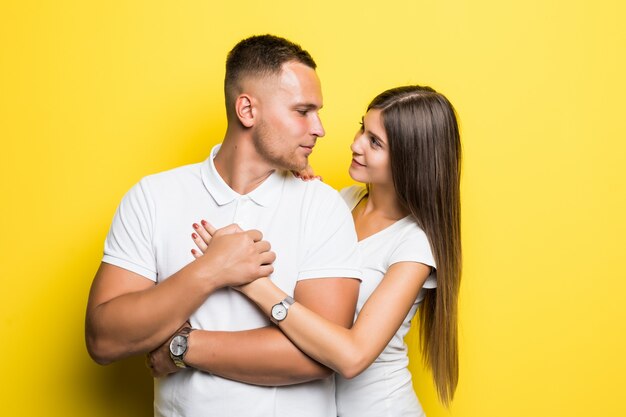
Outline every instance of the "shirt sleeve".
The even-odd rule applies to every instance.
[[[105,242],[104,255],[102,261],[128,270],[136,273],[154,281],[157,279],[156,264],[153,242],[154,206],[148,195],[147,186],[143,180],[129,190],[123,198],[114,216],[113,221]]]
[[[411,224],[404,232],[403,236],[399,241],[396,247],[392,252],[389,258],[389,266],[399,262],[415,262],[424,264],[432,267],[433,271],[424,283],[423,288],[436,288],[437,284],[436,279],[436,265],[432,253],[428,239],[424,232],[416,224]]]
[[[361,279],[361,255],[358,245],[357,238],[351,214],[345,203],[336,191],[331,189],[326,192],[320,193],[309,203],[309,212],[304,233],[305,250],[298,276],[298,280],[319,278],[340,277]]]

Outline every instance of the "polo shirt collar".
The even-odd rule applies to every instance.
[[[210,155],[202,166],[201,170],[203,183],[218,205],[222,206],[242,197],[242,195],[233,190],[222,178],[215,167],[213,160],[222,145],[218,144],[212,148]],[[282,189],[286,174],[286,172],[276,170],[267,179],[246,196],[259,205],[264,207],[268,207],[278,202]]]

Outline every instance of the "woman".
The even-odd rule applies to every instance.
[[[286,317],[276,324],[304,352],[337,372],[337,406],[339,416],[422,416],[423,412],[412,388],[406,347],[402,341],[420,304],[421,343],[424,359],[432,371],[439,397],[446,406],[452,400],[458,381],[457,328],[457,301],[461,271],[459,188],[461,151],[458,127],[453,107],[445,97],[428,87],[406,86],[384,91],[372,101],[351,146],[353,157],[349,172],[353,179],[367,185],[348,187],[340,192],[351,209],[364,261],[363,275],[355,323],[351,329],[346,329],[319,316],[296,302],[288,308]],[[287,295],[265,277],[239,289],[267,313]],[[204,251],[209,236],[203,232],[204,239],[196,234],[195,243]]]

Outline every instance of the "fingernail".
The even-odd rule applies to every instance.
[[[207,222],[204,220],[202,220],[201,223],[204,227],[205,226],[207,225]]]
[[[192,233],[192,237],[193,239],[197,239],[198,237],[199,236],[195,233]]]
[[[196,254],[196,250],[195,249],[191,249],[191,252],[194,256]]]
[[[199,227],[199,225],[195,223],[194,222],[193,227],[194,229],[198,229]]]

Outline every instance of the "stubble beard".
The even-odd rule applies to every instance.
[[[255,149],[259,155],[273,167],[277,169],[295,171],[300,171],[306,168],[308,164],[308,158],[304,158],[304,162],[300,162],[295,153],[288,155],[281,153],[281,144],[283,141],[267,127],[265,123],[260,123],[257,127],[256,135],[252,138]]]

